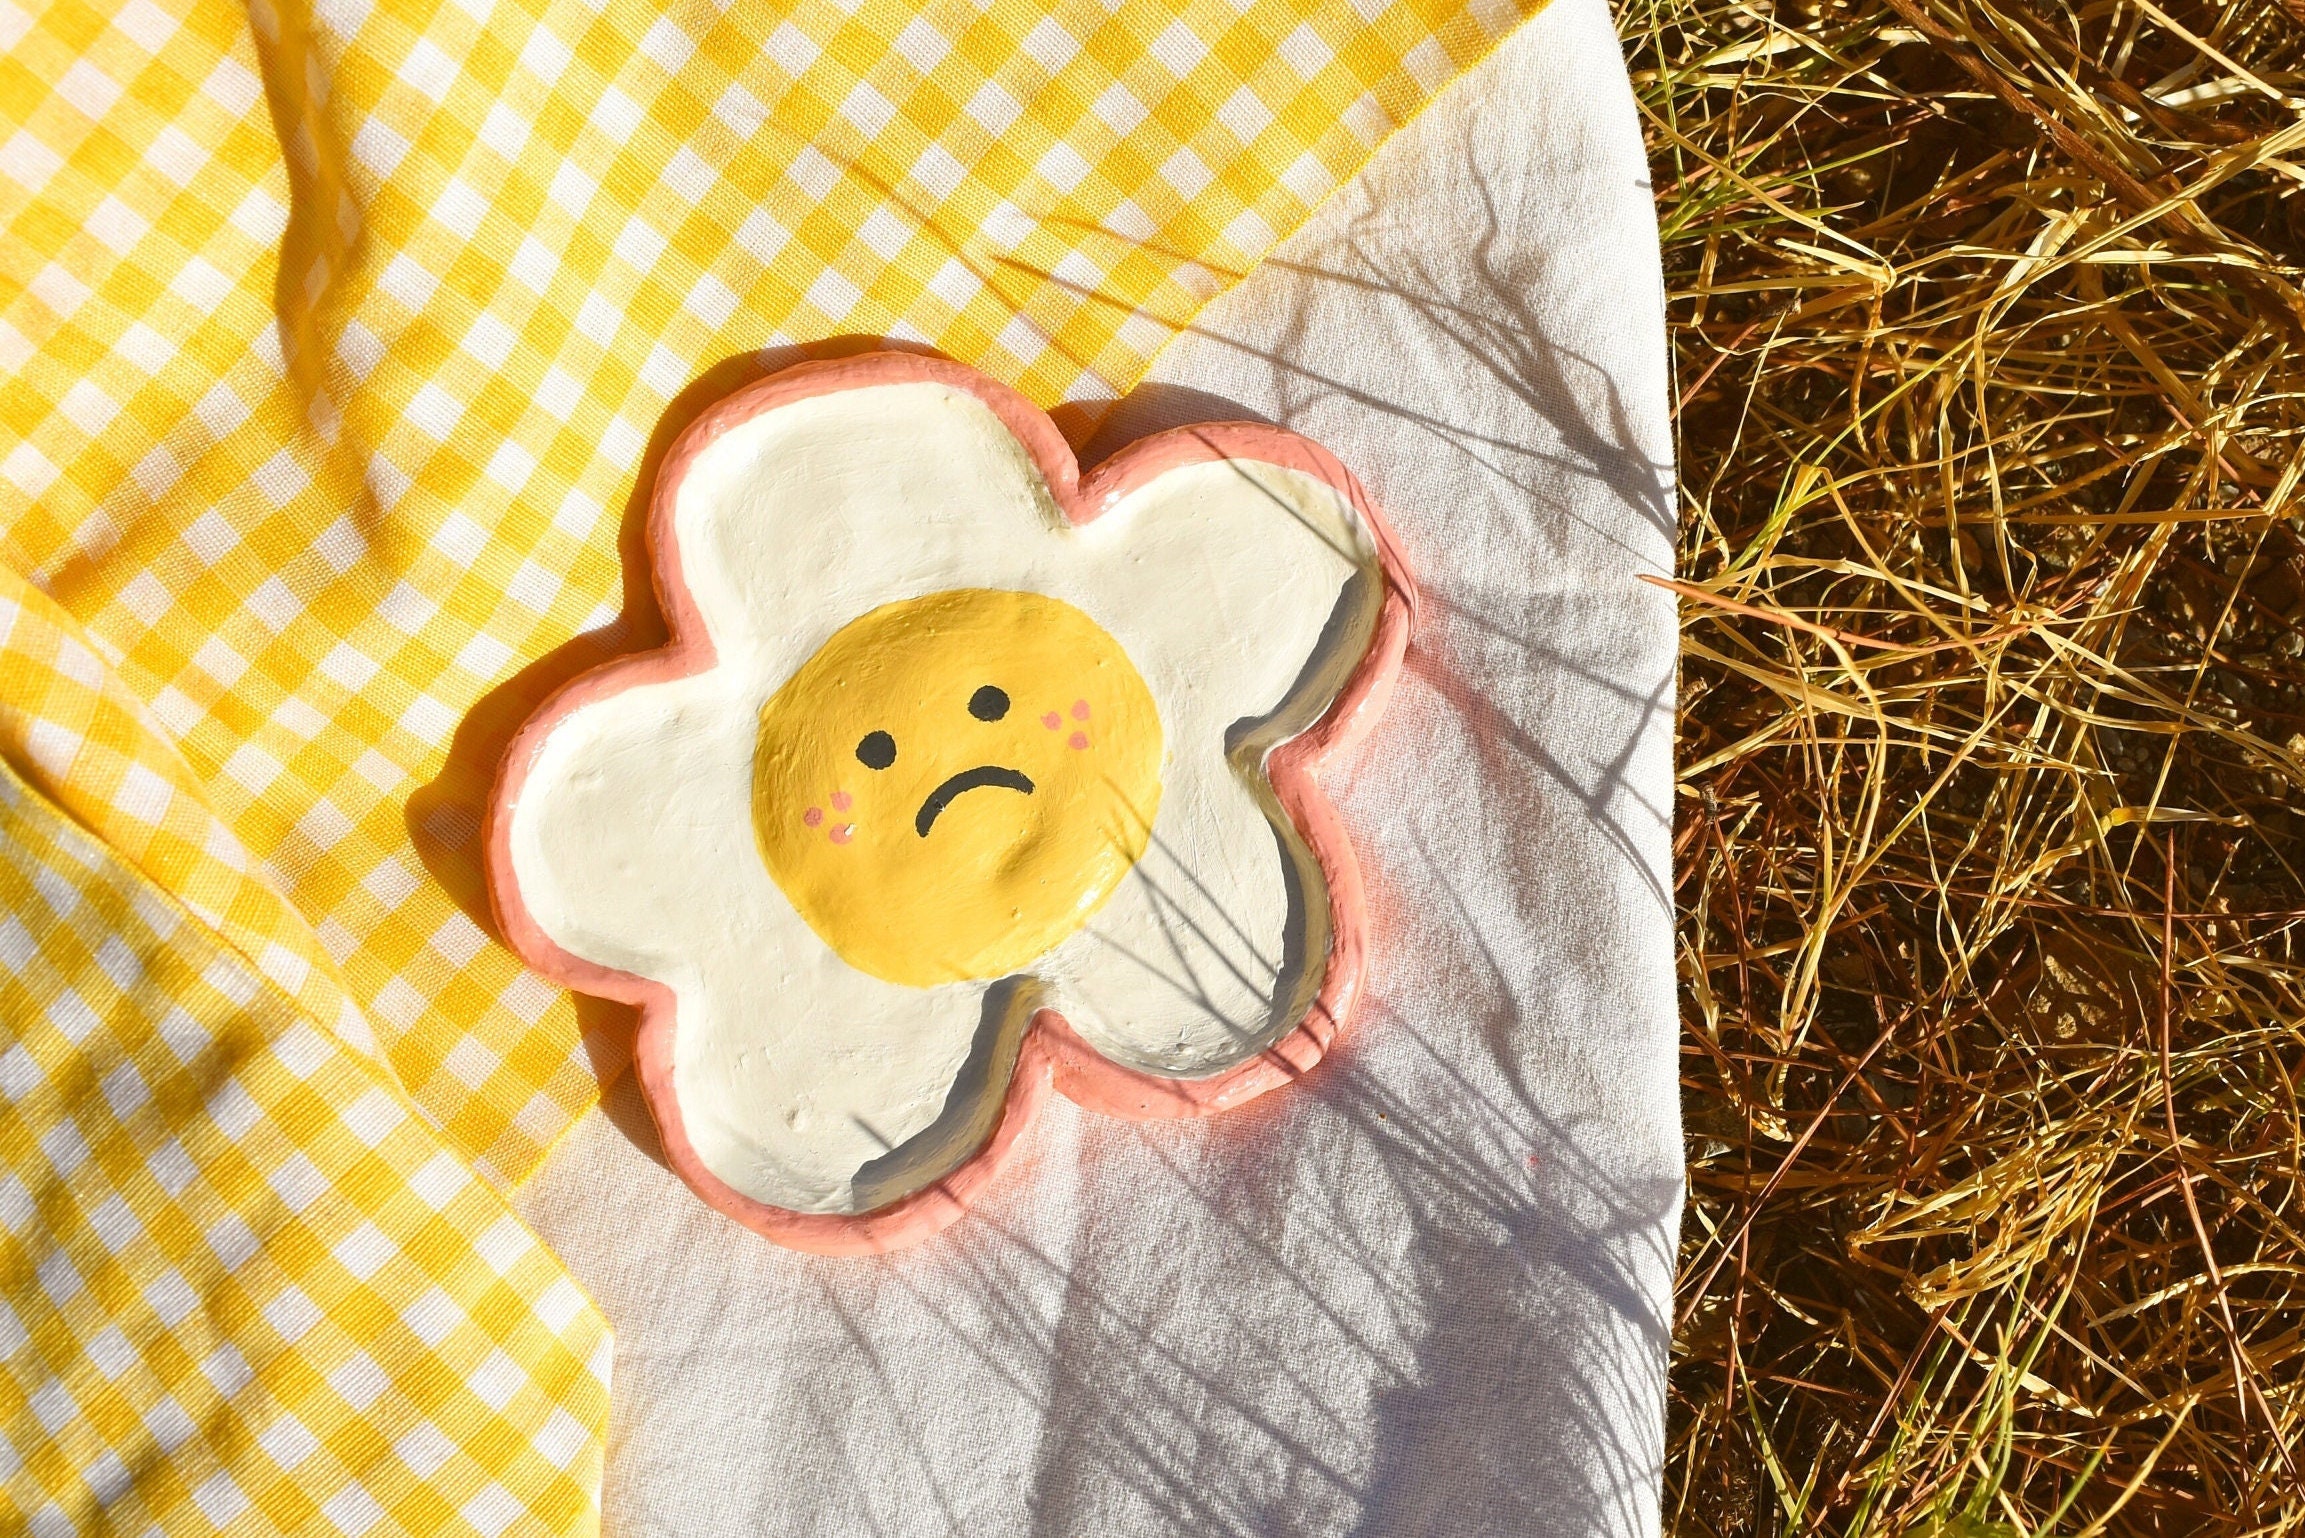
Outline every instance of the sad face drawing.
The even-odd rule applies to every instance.
[[[587,674],[542,708],[509,750],[489,819],[490,888],[504,932],[530,964],[571,987],[640,1006],[637,1065],[671,1165],[712,1205],[783,1244],[849,1254],[913,1243],[955,1219],[1001,1164],[1049,1091],[1129,1117],[1205,1115],[1290,1081],[1316,1063],[1353,1002],[1367,952],[1358,863],[1313,775],[1375,718],[1407,641],[1412,589],[1381,519],[1334,457],[1282,429],[1233,423],[1177,430],[1128,448],[1084,479],[1050,419],[1005,387],[942,360],[877,354],[787,371],[720,403],[688,430],[660,471],[649,534],[673,644]]]

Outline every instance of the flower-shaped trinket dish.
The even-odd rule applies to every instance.
[[[1134,1118],[1204,1115],[1292,1080],[1317,1062],[1351,1008],[1366,963],[1366,918],[1355,854],[1315,772],[1378,715],[1409,638],[1414,588],[1385,521],[1333,455],[1284,429],[1245,423],[1183,428],[1135,443],[1084,477],[1051,419],[1009,388],[942,359],[880,353],[787,369],[720,402],[686,430],[658,473],[647,530],[671,644],[588,672],[546,702],[509,747],[489,811],[487,875],[501,932],[532,966],[570,988],[638,1005],[637,1071],[671,1165],[707,1202],[777,1242],[826,1254],[883,1251],[921,1240],[959,1216],[1011,1151],[1051,1087],[1093,1110]]]

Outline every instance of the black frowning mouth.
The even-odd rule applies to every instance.
[[[923,838],[927,837],[938,816],[961,794],[977,788],[1004,788],[1030,795],[1034,792],[1034,783],[1020,771],[994,765],[983,765],[953,774],[933,790],[922,804],[916,817],[916,832]]]

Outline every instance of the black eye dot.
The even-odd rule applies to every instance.
[[[976,690],[968,702],[968,709],[971,715],[980,721],[993,722],[1002,719],[1008,711],[1011,703],[1008,695],[997,686],[985,685]]]
[[[874,770],[885,770],[895,762],[897,750],[893,737],[885,731],[874,731],[861,738],[855,750],[856,758],[867,767]]]

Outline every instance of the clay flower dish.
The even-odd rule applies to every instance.
[[[491,892],[503,933],[533,966],[571,988],[639,1005],[638,1072],[672,1166],[710,1204],[779,1243],[830,1254],[891,1250],[949,1224],[993,1175],[1050,1089],[1119,1117],[1194,1116],[1236,1105],[1311,1068],[1347,1015],[1365,964],[1364,911],[1354,853],[1313,772],[1378,714],[1409,636],[1413,589],[1384,522],[1332,455],[1282,429],[1237,423],[1186,428],[1137,443],[1085,478],[1051,420],[1011,390],[949,361],[878,354],[786,370],[716,405],[675,444],[654,489],[649,536],[672,644],[578,678],[524,726],[502,764],[486,838]]]

